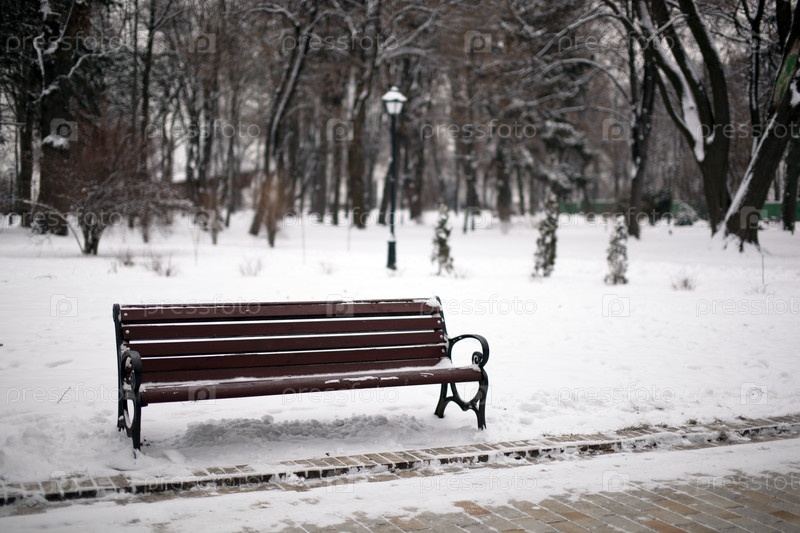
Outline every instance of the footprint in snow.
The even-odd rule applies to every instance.
[[[72,360],[61,360],[52,362],[46,364],[47,367],[52,368],[68,364],[72,362]]]

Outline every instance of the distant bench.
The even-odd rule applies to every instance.
[[[441,418],[449,401],[476,413],[479,429],[484,429],[488,378],[484,369],[489,357],[488,342],[479,334],[448,338],[439,298],[423,299],[177,305],[113,305],[113,314],[116,331],[119,397],[118,428],[127,432],[137,450],[141,445],[141,407],[156,403],[291,394],[324,391],[434,384],[441,384],[441,391],[435,414]],[[469,366],[455,366],[451,360],[453,345],[469,337],[480,342],[481,351],[475,351]],[[459,396],[456,383],[477,382],[478,390],[472,399],[465,401]]]

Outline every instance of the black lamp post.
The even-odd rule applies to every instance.
[[[392,86],[388,92],[382,97],[387,112],[391,118],[391,132],[392,154],[390,173],[390,210],[389,214],[390,228],[390,238],[388,244],[388,253],[387,268],[394,270],[396,269],[396,250],[395,227],[396,191],[397,176],[398,170],[398,147],[396,129],[396,122],[397,116],[401,113],[403,105],[408,99],[400,92],[396,86]]]

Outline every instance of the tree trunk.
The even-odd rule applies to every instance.
[[[532,215],[536,214],[538,206],[538,199],[540,190],[540,181],[535,178],[533,174],[529,174],[529,207],[528,212]]]
[[[785,184],[783,193],[782,212],[783,229],[794,233],[796,219],[798,188],[798,177],[800,177],[800,139],[795,137],[789,142],[788,152],[786,158],[786,169]]]
[[[409,158],[412,163],[411,174],[411,179],[406,181],[405,193],[409,206],[409,218],[414,221],[421,222],[422,218],[422,190],[424,181],[425,161],[425,140],[412,135],[414,144],[413,151],[413,156]]]
[[[361,47],[358,66],[361,75],[355,77],[355,99],[353,103],[350,126],[354,131],[348,147],[348,178],[347,176],[349,206],[353,216],[353,223],[356,228],[362,229],[366,227],[368,212],[366,208],[365,185],[366,174],[365,169],[364,145],[365,141],[364,137],[367,101],[371,91],[374,74],[376,70],[378,55],[377,46]],[[380,32],[380,0],[368,0],[364,8],[364,24],[360,35],[372,42],[377,43]]]
[[[726,223],[726,235],[734,235],[739,238],[741,250],[745,242],[758,245],[758,212],[763,206],[769,192],[770,186],[788,141],[785,132],[800,126],[800,105],[790,106],[791,96],[787,96],[774,117],[770,121],[770,125],[762,136],[762,141],[749,165],[735,201],[728,213]],[[795,80],[791,83],[795,85],[799,80]]]
[[[466,186],[467,190],[465,215],[464,220],[463,233],[467,233],[468,228],[469,229],[475,230],[474,217],[480,213],[479,200],[476,185],[476,179],[474,169],[468,171],[466,179]]]
[[[363,104],[361,110],[354,118],[351,124],[353,131],[353,139],[348,145],[348,171],[347,182],[349,195],[348,196],[353,218],[353,225],[360,230],[366,227],[368,212],[366,208],[364,182],[365,175],[364,142],[363,138],[365,114]]]
[[[637,14],[637,30],[642,30],[641,36],[649,43],[656,43],[660,38],[670,41],[669,54],[662,47],[650,44],[644,48],[646,61],[658,66],[656,78],[667,112],[689,145],[702,174],[712,235],[723,226],[730,200],[727,184],[730,138],[718,130],[730,125],[730,108],[725,70],[713,40],[693,0],[678,0],[677,4],[699,52],[705,76],[697,74],[697,59],[687,51],[687,36],[679,33],[673,22],[677,14],[672,11],[673,5],[664,0],[634,1]],[[668,87],[673,87],[675,101],[671,100]],[[702,80],[707,76],[708,84]]]
[[[310,214],[319,216],[320,219],[324,218],[326,208],[328,188],[327,185],[328,157],[324,155],[318,159],[318,163],[314,168],[314,176],[312,182],[312,188],[310,206]],[[319,145],[315,147],[318,152],[324,154],[324,145]]]
[[[510,221],[512,209],[512,198],[511,177],[507,169],[504,147],[500,144],[498,144],[494,165],[497,192],[496,203],[498,214],[500,221],[506,223]]]
[[[636,94],[634,88],[638,88],[638,79],[636,71],[635,56],[632,46],[632,40],[629,39],[629,60],[632,98],[638,98],[637,107],[634,112],[634,122],[631,133],[632,141],[632,162],[634,171],[631,182],[630,209],[627,222],[629,235],[639,240],[641,231],[638,218],[648,158],[648,143],[650,136],[654,106],[656,83],[654,65],[650,63],[645,64],[640,96]]]
[[[515,169],[516,178],[518,191],[520,215],[523,216],[526,214],[526,207],[524,185],[523,173],[520,167],[518,165]]]
[[[68,146],[56,147],[50,142],[43,142],[40,169],[40,193],[38,201],[51,206],[62,213],[67,213],[71,207],[70,195],[75,193],[71,186],[70,169],[74,163],[72,155],[77,151],[82,136],[78,123],[70,111],[70,101],[74,94],[69,75],[74,63],[71,47],[57,46],[55,52],[46,56],[43,62],[44,69],[42,83],[43,91],[40,102],[40,130],[43,140],[48,136],[58,135],[68,141]],[[64,19],[53,12],[46,15],[43,36],[45,42],[56,42],[90,32],[90,22],[91,6],[87,1],[73,4],[69,19]],[[46,213],[46,228],[57,235],[67,235],[68,229],[67,222],[59,212]],[[83,132],[84,138],[88,132]]]
[[[225,219],[225,227],[229,227],[232,214],[239,208],[239,192],[237,178],[241,166],[240,161],[236,156],[237,135],[230,135],[228,139],[226,161],[225,170],[226,168],[227,207]],[[238,124],[240,116],[239,113],[239,86],[235,86],[231,91],[230,106],[232,124]]]
[[[33,135],[34,125],[33,114],[28,106],[28,97],[23,97],[18,106],[19,112],[18,117],[22,117],[21,121],[22,125],[19,130],[20,160],[20,168],[16,184],[16,196],[19,201],[17,206],[15,206],[15,211],[20,214],[23,227],[30,227],[31,223],[30,213],[31,213],[30,205],[24,202],[32,201],[32,190],[33,160],[34,156],[33,149]]]
[[[333,184],[333,199],[331,207],[333,226],[339,226],[339,217],[341,190],[342,151],[340,146],[336,143],[331,141],[333,152],[333,166],[332,170]]]
[[[292,17],[295,27],[295,39],[300,45],[294,47],[278,86],[273,95],[271,108],[267,122],[267,136],[264,157],[264,181],[262,189],[258,195],[255,213],[249,229],[250,235],[258,235],[260,228],[265,222],[268,210],[271,206],[271,199],[274,195],[272,189],[274,180],[272,174],[271,163],[277,150],[277,146],[282,122],[295,93],[299,77],[303,69],[309,48],[310,35],[316,22],[317,4],[312,2],[309,8],[302,11],[306,22],[303,26]],[[274,244],[274,239],[267,239]],[[272,215],[273,224],[276,217]]]
[[[735,235],[739,240],[739,249],[743,249],[745,243],[758,245],[758,212],[763,206],[778,167],[790,138],[787,132],[796,132],[800,124],[800,102],[797,96],[800,92],[800,70],[797,63],[800,50],[800,4],[797,4],[793,14],[791,31],[784,46],[784,52],[773,95],[774,110],[766,122],[767,126],[746,171],[739,189],[725,219],[726,235]]]

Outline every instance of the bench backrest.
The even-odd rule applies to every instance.
[[[334,373],[345,371],[374,370],[437,365],[447,354],[447,334],[438,298],[424,299],[266,303],[229,303],[177,305],[120,305],[117,320],[118,342],[141,354],[143,382],[176,382]]]

